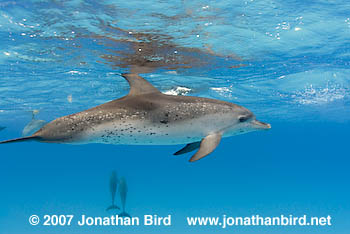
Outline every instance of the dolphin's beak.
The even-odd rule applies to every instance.
[[[252,123],[253,127],[257,129],[266,130],[271,128],[271,125],[257,120],[254,120],[250,123]]]

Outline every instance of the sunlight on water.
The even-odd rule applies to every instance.
[[[152,4],[141,1],[103,1],[96,3],[85,1],[44,2],[40,1],[22,2],[7,1],[0,4],[0,34],[4,40],[0,47],[0,62],[2,78],[0,82],[0,107],[2,116],[17,113],[24,116],[24,110],[43,109],[57,116],[91,107],[116,98],[127,93],[128,86],[118,74],[129,71],[147,73],[146,77],[164,92],[174,95],[196,95],[217,98],[247,105],[258,113],[269,113],[276,117],[282,108],[292,119],[295,105],[301,105],[308,109],[315,105],[322,105],[341,100],[349,103],[349,55],[348,36],[350,32],[349,17],[345,14],[350,6],[329,3],[313,3],[314,11],[309,10],[310,6],[299,6],[297,12],[289,8],[293,1],[242,1],[212,3],[183,1],[174,3],[159,1]],[[316,8],[324,4],[328,7]]]
[[[344,99],[345,96],[349,91],[343,88],[336,86],[331,86],[327,85],[327,87],[319,89],[317,89],[313,88],[311,84],[310,86],[306,88],[304,92],[297,92],[297,94],[292,96],[295,100],[297,102],[301,104],[320,104],[329,103],[335,101],[335,100]]]

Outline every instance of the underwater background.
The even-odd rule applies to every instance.
[[[81,145],[46,144],[34,142],[0,145],[0,234],[25,233],[181,233],[185,232],[208,233],[317,233],[348,234],[350,229],[350,171],[349,144],[350,118],[350,3],[344,0],[334,1],[253,0],[245,1],[111,1],[32,1],[0,1],[0,140],[20,137],[26,125],[32,121],[32,111],[36,110],[35,119],[49,121],[61,116],[78,112],[126,95],[129,87],[120,74],[124,72],[138,72],[163,92],[168,94],[207,97],[233,102],[246,107],[256,114],[257,118],[272,125],[271,131],[256,132],[223,139],[218,148],[209,156],[195,163],[188,163],[190,155],[172,156],[181,146]],[[124,227],[32,226],[27,222],[30,215],[61,214],[108,216],[113,213],[105,210],[111,204],[110,177],[113,170],[127,181],[126,211],[132,216],[141,216],[145,214],[172,215],[172,226],[144,226]],[[285,215],[332,216],[332,226],[230,227],[192,227],[187,225],[185,216],[231,216],[276,216]],[[117,190],[116,205],[121,205]]]

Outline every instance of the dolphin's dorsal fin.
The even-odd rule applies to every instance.
[[[160,91],[143,78],[137,74],[127,73],[122,74],[122,75],[128,82],[130,86],[130,90],[128,95],[131,96],[146,94],[153,93],[161,93]]]
[[[36,115],[38,115],[40,111],[41,110],[35,110],[31,111],[32,113],[32,119],[34,120]]]

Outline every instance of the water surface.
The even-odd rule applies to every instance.
[[[199,162],[191,164],[187,162],[189,155],[178,157],[171,156],[182,146],[124,146],[94,145],[74,146],[32,143],[1,145],[0,183],[2,190],[0,197],[0,233],[79,233],[83,232],[162,233],[181,233],[185,230],[200,233],[224,232],[251,233],[347,233],[349,229],[349,165],[347,141],[350,127],[350,69],[350,4],[345,1],[228,1],[70,1],[0,1],[0,126],[7,127],[0,132],[1,139],[19,137],[23,129],[31,120],[31,110],[41,110],[36,118],[47,121],[101,104],[128,94],[128,85],[120,75],[124,72],[138,72],[163,92],[174,94],[215,98],[240,104],[252,110],[260,120],[271,123],[272,131],[255,133],[224,139],[214,153]],[[112,227],[94,228],[29,226],[27,219],[32,214],[72,214],[108,215],[105,210],[110,203],[109,176],[114,169],[127,179],[129,191],[125,208],[131,215],[140,216],[146,214],[173,215],[173,225],[169,227]],[[258,214],[265,215],[288,215],[333,216],[332,227],[237,227],[226,229],[207,227],[189,227],[185,225],[184,216],[219,216],[224,213],[234,216]]]

